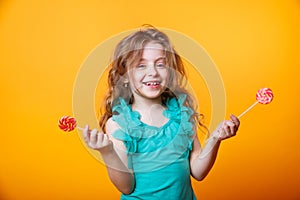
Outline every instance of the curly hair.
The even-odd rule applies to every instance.
[[[185,67],[182,60],[173,47],[167,35],[154,27],[149,25],[144,25],[141,29],[127,36],[118,43],[115,49],[109,66],[108,83],[108,90],[103,103],[104,104],[101,111],[102,114],[98,124],[105,133],[105,126],[107,121],[113,114],[112,109],[116,100],[120,97],[124,98],[128,102],[132,104],[134,100],[130,88],[124,85],[125,79],[125,75],[132,66],[136,66],[142,56],[145,45],[151,42],[160,44],[164,49],[166,60],[166,64],[172,70],[169,70],[170,76],[168,86],[161,95],[162,103],[164,104],[167,98],[173,97],[177,98],[177,94],[186,94],[186,98],[185,105],[191,108],[195,112],[191,117],[191,121],[206,129],[206,127],[201,123],[200,118],[204,115],[197,113],[197,105],[191,94],[185,89],[186,83],[186,76]]]

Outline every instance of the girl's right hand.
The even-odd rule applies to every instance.
[[[89,126],[87,125],[86,125],[83,131],[84,140],[87,145],[91,148],[95,150],[97,150],[102,153],[103,152],[106,150],[110,149],[112,149],[108,147],[112,147],[112,143],[109,139],[108,135],[98,131],[97,129],[89,130]]]
[[[238,130],[240,123],[239,119],[235,116],[231,114],[230,116],[230,120],[226,120],[220,123],[219,125],[214,132],[213,131],[212,137],[218,139],[219,141],[227,139],[232,137],[235,136]]]

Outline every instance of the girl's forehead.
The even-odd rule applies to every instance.
[[[164,48],[161,44],[157,43],[148,43],[143,47],[142,51],[144,56],[144,54],[154,53],[161,54],[162,54],[164,50]]]
[[[161,44],[152,42],[150,42],[146,44],[143,49],[145,50],[150,49],[152,49],[163,50],[164,48]]]
[[[158,48],[153,46],[149,47],[145,48],[144,47],[143,52],[140,58],[142,60],[155,60],[165,58],[165,54],[162,48]]]

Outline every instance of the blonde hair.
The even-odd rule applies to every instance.
[[[115,48],[109,68],[108,83],[108,91],[104,100],[103,113],[100,119],[99,124],[103,131],[105,132],[105,125],[107,121],[113,114],[112,109],[116,100],[120,97],[124,98],[126,102],[133,103],[133,97],[130,88],[125,86],[125,74],[132,66],[136,66],[142,56],[145,45],[151,42],[159,44],[164,48],[166,59],[166,64],[170,69],[170,76],[168,86],[162,94],[162,103],[164,104],[167,98],[177,97],[178,94],[186,94],[186,98],[185,105],[191,108],[194,112],[191,118],[191,121],[196,122],[202,127],[206,128],[200,121],[200,117],[204,116],[196,112],[197,108],[196,104],[192,97],[185,88],[186,73],[184,67],[183,61],[172,46],[172,45],[167,35],[152,26],[145,25],[139,30],[129,35],[120,41]]]

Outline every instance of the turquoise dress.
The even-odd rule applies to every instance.
[[[129,195],[121,194],[121,200],[134,200],[138,199],[145,200],[167,199],[174,200],[195,200],[196,198],[192,189],[190,177],[189,154],[192,149],[193,135],[194,137],[193,125],[190,121],[190,118],[193,113],[191,109],[183,105],[186,97],[185,95],[179,95],[178,99],[172,97],[166,101],[166,105],[167,109],[162,114],[169,119],[167,123],[160,127],[151,126],[141,122],[139,113],[132,110],[131,105],[126,103],[124,99],[120,98],[118,102],[113,108],[113,112],[118,114],[113,114],[113,120],[118,123],[121,128],[117,130],[113,133],[113,137],[123,141],[127,151],[128,159],[128,166],[133,170],[135,177],[135,187],[133,192]]]

